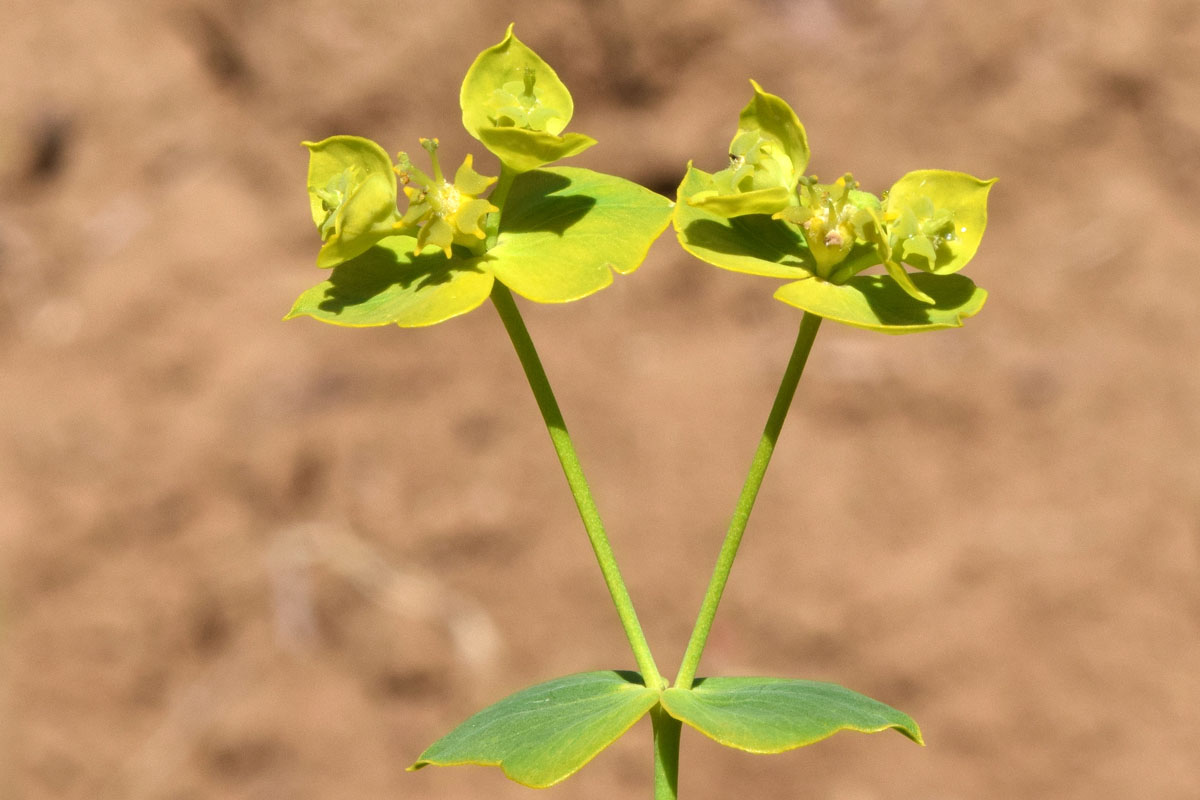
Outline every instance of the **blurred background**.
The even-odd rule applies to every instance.
[[[955,3],[950,0],[732,0],[477,3],[63,0],[42,7],[2,0],[0,117],[0,556],[3,571],[0,796],[18,798],[530,798],[493,768],[403,770],[427,745],[477,709],[528,684],[571,672],[633,666],[529,390],[491,307],[425,330],[337,329],[306,319],[281,323],[296,294],[322,279],[305,190],[306,140],[347,132],[375,138],[392,153],[437,135],[448,163],[471,151],[486,173],[496,162],[461,130],[457,89],[468,64],[515,20],[518,35],[557,68],[577,100],[572,128],[601,142],[571,163],[629,177],[671,195],[688,162],[720,169],[752,77],[791,102],[809,131],[813,172],[828,180],[848,170],[877,192],[911,169],[941,167],[996,178],[988,236],[967,273],[992,293],[986,310],[960,330],[898,338],[824,325],[744,544],[700,672],[832,679],[912,713],[929,741],[923,750],[895,734],[840,734],[817,746],[767,758],[724,749],[689,729],[683,737],[683,798],[1198,798],[1200,742],[1200,269],[1200,6],[1192,0]],[[573,432],[660,665],[673,673],[796,331],[798,312],[770,298],[776,284],[690,262],[667,233],[638,272],[576,305],[523,307]],[[646,721],[545,798],[648,797],[649,727]]]

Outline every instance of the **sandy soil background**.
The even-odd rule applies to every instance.
[[[373,137],[394,152],[436,134],[449,161],[468,150],[494,165],[459,126],[457,85],[476,52],[499,40],[507,23],[557,68],[577,98],[574,128],[601,141],[573,163],[626,176],[671,194],[688,160],[717,169],[752,78],[791,101],[809,130],[815,173],[828,178],[847,170],[878,191],[910,169],[939,166],[998,178],[985,245],[967,272],[992,293],[986,310],[960,331],[894,338],[827,324],[820,334],[700,671],[833,679],[911,712],[925,728],[925,750],[894,734],[841,734],[817,746],[770,758],[723,749],[690,730],[683,740],[684,798],[1200,798],[1200,268],[1200,6],[1191,0],[962,3],[942,0],[445,3],[63,0],[42,6],[3,0],[0,11],[0,554],[3,576],[0,796],[18,798],[513,798],[534,796],[489,768],[402,770],[429,743],[475,710],[527,684],[578,670],[632,666],[535,407],[499,322],[490,307],[428,330],[348,330],[280,318],[300,291],[319,280],[299,141],[343,132]],[[794,335],[798,314],[769,297],[775,285],[689,262],[668,234],[640,271],[580,304],[523,307],[574,433],[660,664],[673,671]],[[648,797],[647,722],[545,798]]]

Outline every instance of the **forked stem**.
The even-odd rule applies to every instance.
[[[691,688],[721,598],[758,493],[822,318],[805,311],[791,356],[739,498],[674,685],[681,688]]]
[[[646,686],[657,689],[665,687],[666,683],[657,668],[619,569],[606,533],[560,410],[531,338],[510,292],[497,280],[493,287],[491,297],[516,351],[545,422],[605,581]]]

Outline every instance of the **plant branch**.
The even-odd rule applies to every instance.
[[[487,198],[489,202],[499,210],[489,214],[485,221],[484,229],[485,237],[483,253],[494,247],[497,241],[500,219],[511,185],[517,174],[507,166],[502,165],[501,173],[495,186]]]
[[[739,498],[674,685],[681,688],[691,688],[706,641],[759,490],[820,324],[822,318],[805,311],[791,356]]]
[[[663,688],[666,684],[657,668],[620,571],[565,423],[543,367],[517,307],[508,289],[496,280],[491,297],[514,346],[545,422],[597,560],[645,683],[650,688]]]

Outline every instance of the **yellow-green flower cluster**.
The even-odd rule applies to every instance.
[[[650,244],[669,223],[673,204],[668,198],[627,180],[585,169],[549,165],[596,144],[591,137],[566,130],[573,114],[572,96],[552,68],[514,35],[511,25],[501,41],[479,53],[458,91],[464,128],[501,162],[498,178],[479,174],[469,154],[453,172],[443,172],[436,138],[420,139],[432,165],[418,168],[406,152],[394,158],[375,142],[356,136],[335,136],[309,145],[308,189],[313,218],[323,243],[316,264],[333,272],[297,299],[287,317],[308,316],[333,324],[355,327],[388,324],[413,327],[435,324],[470,311],[489,299],[498,284],[536,303],[568,303],[597,292],[642,264]],[[398,205],[401,188],[407,202]]]
[[[420,253],[427,245],[435,245],[450,257],[452,244],[468,246],[476,245],[486,237],[483,225],[487,214],[500,210],[487,200],[477,197],[495,182],[497,178],[482,176],[473,169],[473,158],[469,153],[456,172],[453,182],[445,180],[437,155],[438,139],[421,139],[421,145],[429,153],[433,168],[432,178],[414,166],[406,153],[400,152],[397,172],[409,205],[400,222],[406,226],[421,226],[416,237],[416,252]]]
[[[781,219],[799,226],[815,261],[818,275],[829,276],[833,267],[845,259],[857,240],[867,240],[870,228],[878,223],[879,198],[857,189],[858,184],[849,172],[831,184],[819,184],[814,177],[801,178],[799,182],[799,205],[791,205],[773,215],[773,219]]]
[[[829,184],[818,183],[815,176],[804,177],[810,155],[805,131],[791,107],[753,82],[754,96],[740,114],[738,131],[729,147],[729,166],[707,177],[706,186],[685,199],[688,205],[723,219],[762,214],[789,224],[805,242],[804,256],[814,277],[840,284],[873,265],[882,265],[901,290],[922,303],[932,304],[934,299],[916,285],[902,263],[926,273],[947,274],[959,270],[975,252],[986,218],[986,196],[991,183],[965,174],[939,170],[926,170],[907,174],[882,198],[861,190],[849,173]]]
[[[711,175],[691,165],[680,188],[674,219],[681,244],[695,256],[725,269],[794,281],[776,291],[776,298],[817,315],[892,334],[956,326],[980,308],[986,293],[956,273],[974,256],[986,226],[986,200],[993,182],[946,170],[923,170],[907,173],[880,197],[862,190],[849,173],[826,185],[805,174],[810,154],[805,131],[791,106],[752,81],[754,95],[739,115],[737,132],[729,145],[729,164]]]

